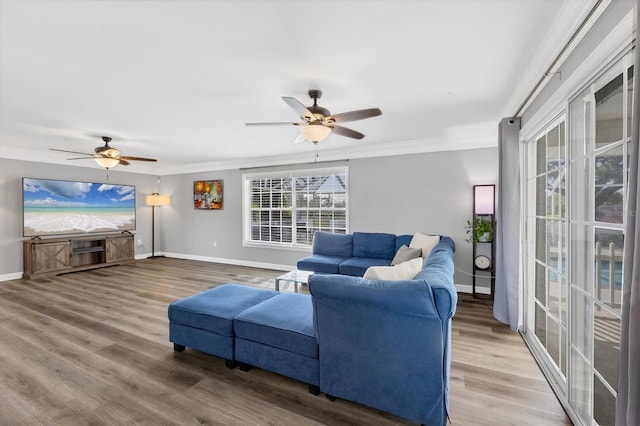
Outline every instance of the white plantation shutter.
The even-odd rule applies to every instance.
[[[333,168],[328,169],[244,175],[245,225],[245,244],[292,246],[307,246],[311,245],[314,232],[319,230],[328,232],[344,234],[348,232],[348,168]]]

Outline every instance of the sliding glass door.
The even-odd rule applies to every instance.
[[[615,420],[615,401],[617,389],[622,283],[622,260],[628,164],[631,129],[631,108],[633,81],[632,54],[628,53],[568,101],[567,110],[526,142],[526,208],[527,216],[525,260],[526,275],[526,339],[560,397],[583,424],[613,425]]]

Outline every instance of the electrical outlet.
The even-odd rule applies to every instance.
[[[213,246],[214,248],[217,247],[217,243],[218,242],[214,241]]]
[[[142,247],[142,240],[140,239],[137,240],[137,245],[138,247]]]

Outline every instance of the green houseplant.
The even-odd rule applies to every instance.
[[[475,243],[480,242],[489,242],[493,241],[494,235],[494,224],[491,220],[485,219],[477,218],[472,221],[474,222],[468,221],[465,227],[467,238],[464,240],[467,242],[471,242]]]

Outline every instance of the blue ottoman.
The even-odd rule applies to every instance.
[[[174,350],[178,352],[183,350],[187,347],[223,358],[227,361],[227,367],[234,367],[234,329],[233,322],[236,316],[247,309],[279,294],[272,290],[260,289],[234,284],[225,284],[215,288],[181,299],[170,304],[168,309],[170,341],[174,343]]]
[[[242,364],[247,364],[274,372],[309,384],[311,393],[319,393],[319,373],[318,344],[315,334],[312,301],[310,295],[290,293],[280,293],[275,297],[271,298],[244,311],[237,316],[234,322],[235,341],[235,359]]]

